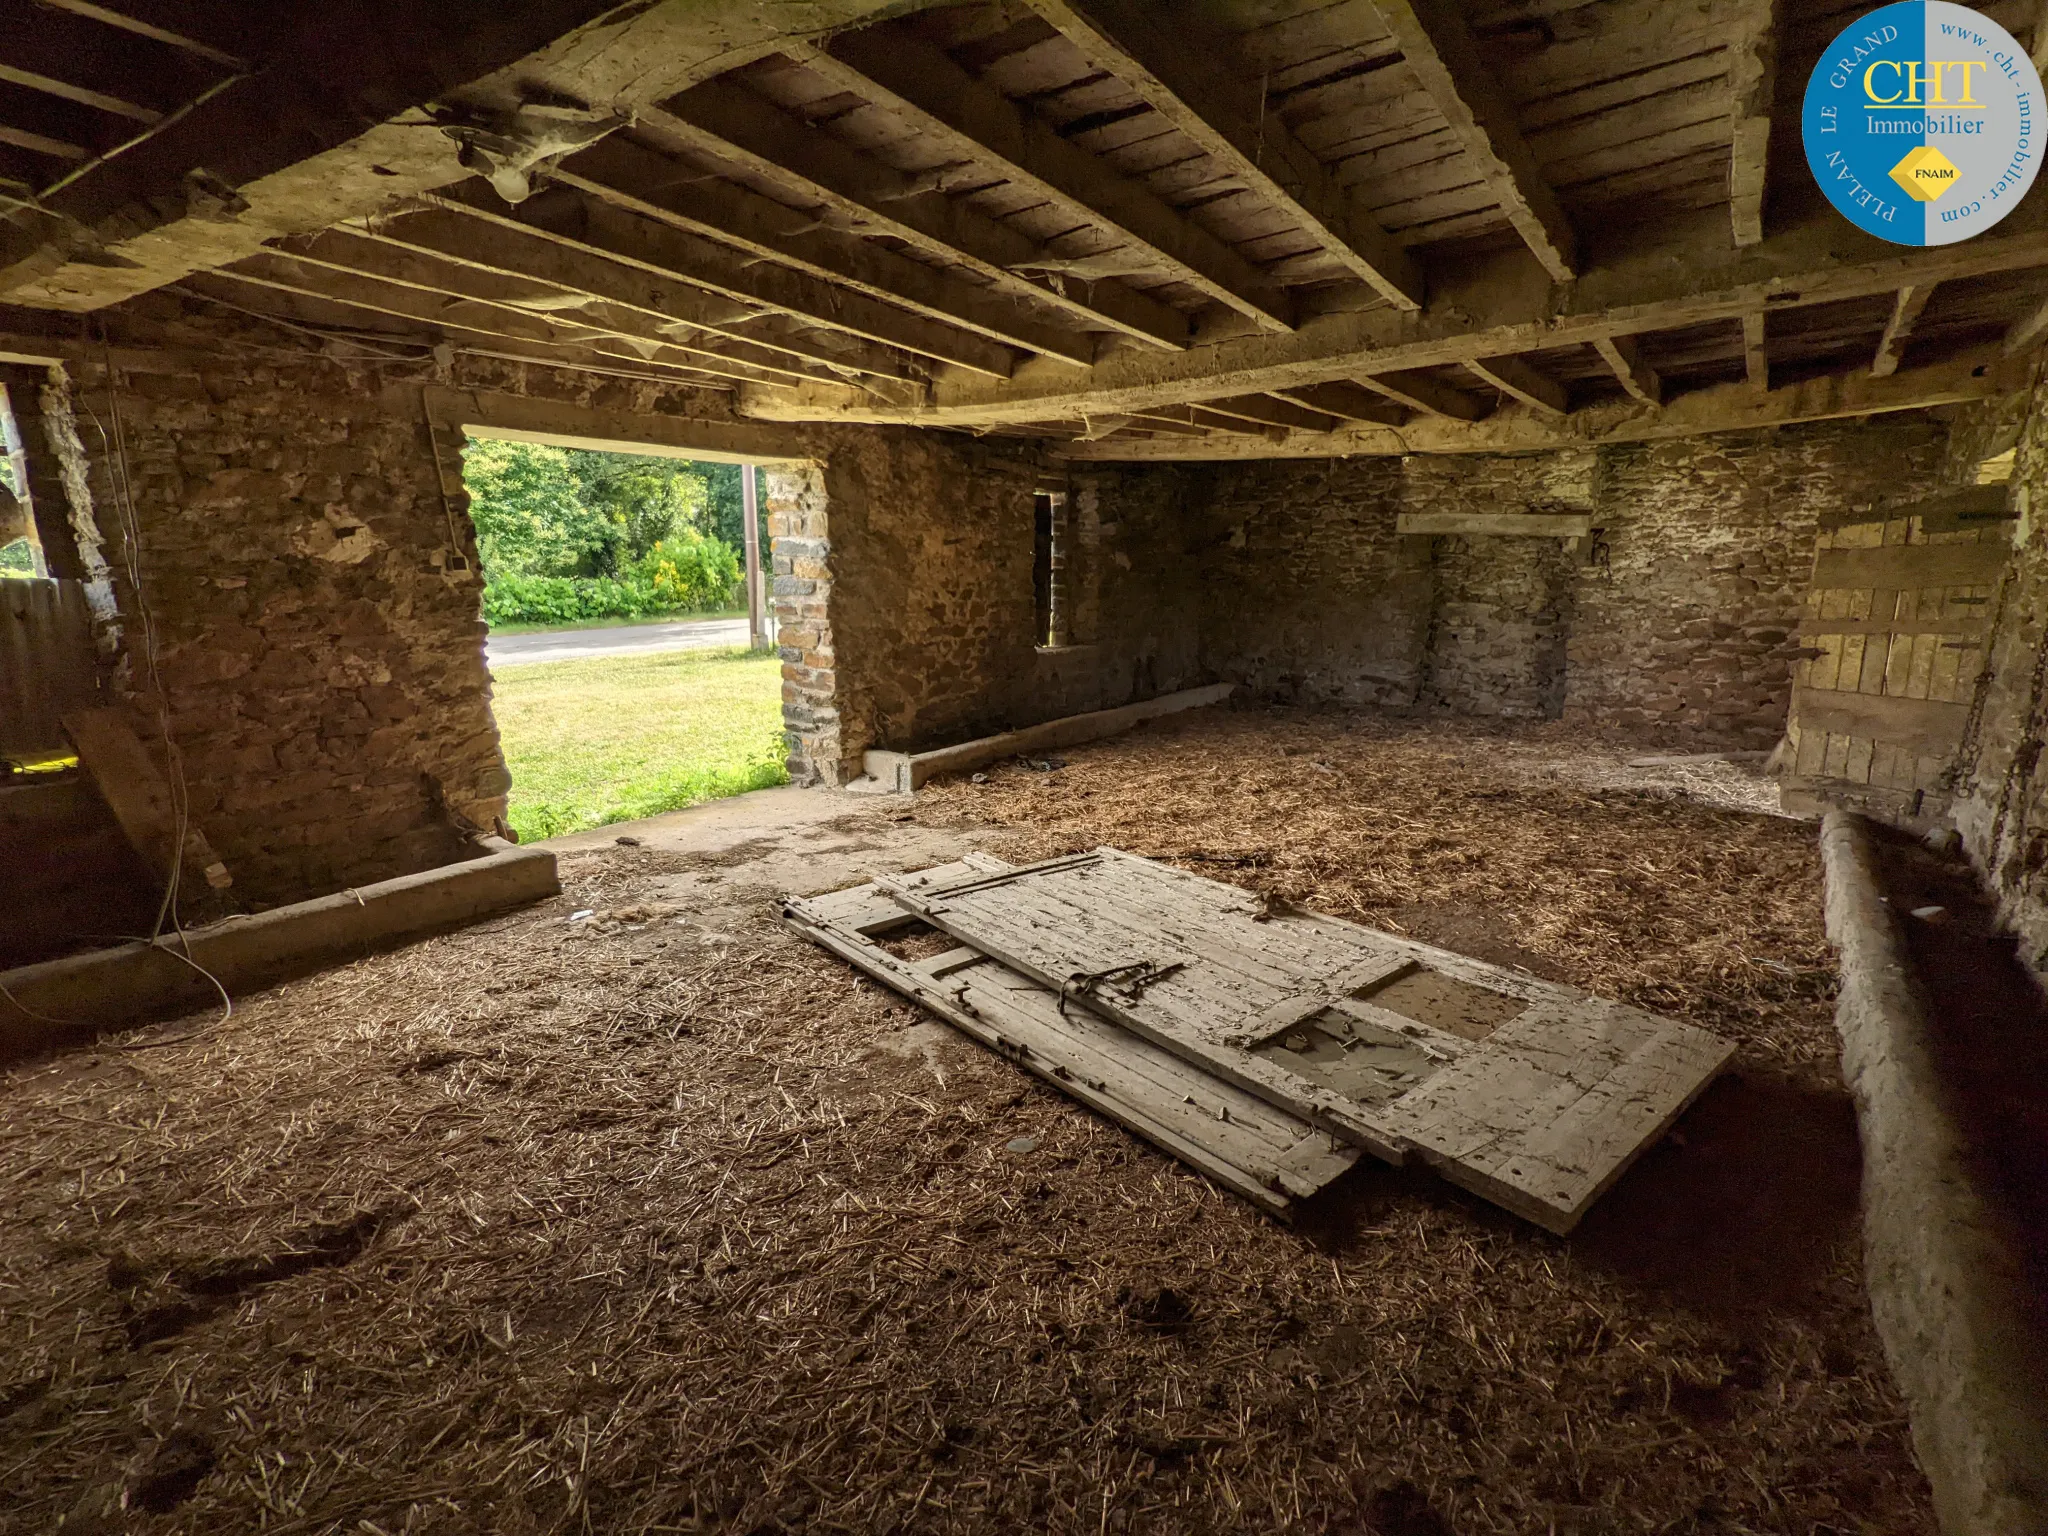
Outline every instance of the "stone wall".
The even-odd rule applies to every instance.
[[[2018,445],[2009,505],[2020,513],[2013,535],[2014,553],[1997,595],[1991,652],[1972,711],[1973,729],[1952,815],[1964,845],[1999,900],[2003,917],[2020,938],[2020,955],[2039,978],[2048,979],[2048,773],[2043,773],[2043,750],[2048,741],[2048,516],[2048,385],[2034,395]]]
[[[1461,713],[1570,720],[1651,743],[1768,748],[1786,718],[1797,626],[1820,516],[1934,487],[1942,478],[1946,428],[1926,416],[1891,416],[1870,424],[1836,423],[1709,438],[1515,457],[1262,462],[1198,470],[1203,664],[1270,697],[1442,707]],[[1577,549],[1555,539],[1398,535],[1400,512],[1588,513],[1595,537]]]

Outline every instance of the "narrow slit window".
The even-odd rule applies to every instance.
[[[1058,492],[1039,492],[1033,498],[1034,538],[1033,594],[1034,598],[1034,644],[1043,649],[1071,644],[1071,596],[1066,585],[1071,558],[1066,495]]]

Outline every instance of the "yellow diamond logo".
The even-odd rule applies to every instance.
[[[1959,174],[1956,167],[1937,147],[1926,145],[1910,150],[1888,173],[1911,197],[1922,202],[1931,202],[1941,197],[1955,185]]]

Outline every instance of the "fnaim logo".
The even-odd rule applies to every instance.
[[[2034,181],[2048,120],[2044,120],[2041,80],[2025,50],[1998,24],[1949,0],[1910,0],[1878,9],[1843,31],[1825,51],[1808,80],[1803,115],[1803,136],[1810,167],[1832,204],[1860,228],[1891,242],[1908,245],[1939,245],[1965,240],[1994,226],[2017,206]]]

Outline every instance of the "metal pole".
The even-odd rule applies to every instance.
[[[754,650],[764,649],[767,644],[764,619],[765,597],[762,576],[756,479],[756,467],[749,463],[742,465],[742,484],[744,527],[743,539],[750,645]]]

